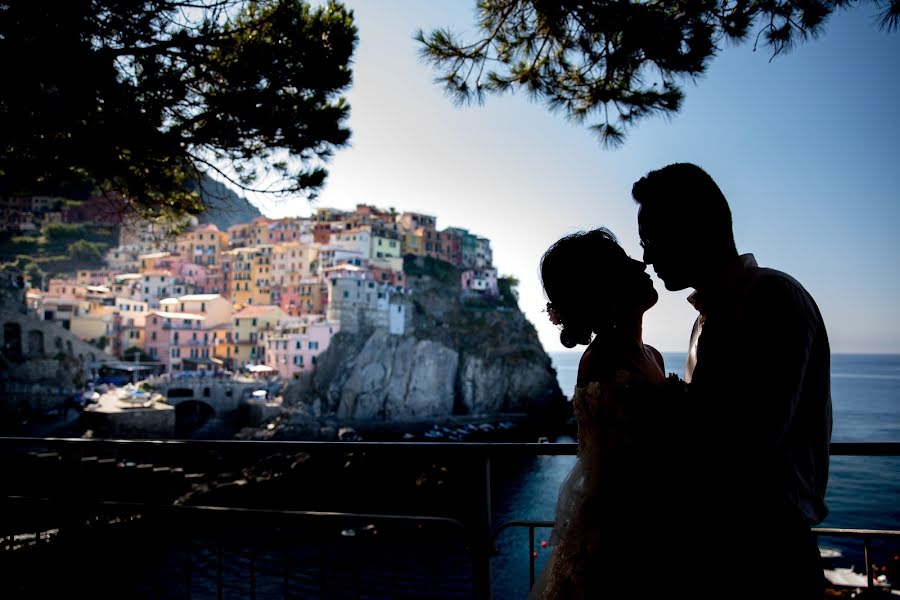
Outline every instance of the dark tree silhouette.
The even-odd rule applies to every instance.
[[[468,44],[449,29],[438,29],[426,34],[420,30],[415,37],[422,45],[420,55],[438,70],[437,82],[459,103],[483,102],[486,93],[501,93],[518,87],[579,124],[587,122],[606,147],[622,144],[628,126],[651,114],[674,114],[679,110],[684,94],[680,82],[701,75],[723,44],[754,39],[754,48],[762,42],[775,56],[791,49],[794,44],[823,32],[827,18],[836,10],[859,3],[852,0],[660,0],[652,2],[632,0],[478,0],[480,39]],[[900,0],[867,0],[880,10],[882,28],[896,30],[900,21]]]
[[[0,7],[0,196],[84,185],[119,192],[144,217],[173,217],[201,212],[203,206],[196,191],[190,191],[184,183],[208,173],[246,190],[283,196],[293,194],[313,195],[325,180],[324,160],[347,143],[350,133],[344,124],[350,108],[342,94],[351,83],[351,58],[358,38],[351,11],[334,1],[312,9],[304,0],[68,0],[63,2],[5,0]]]

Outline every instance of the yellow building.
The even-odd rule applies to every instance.
[[[215,224],[202,224],[178,238],[177,247],[179,252],[186,260],[195,264],[206,265],[212,265],[217,264],[219,254],[228,248],[229,240],[228,234],[219,230]]]
[[[155,252],[153,253],[138,255],[138,270],[141,274],[159,270],[157,267],[158,263],[165,261],[172,255],[168,252]]]
[[[233,368],[238,369],[250,364],[256,364],[264,362],[264,347],[260,333],[272,331],[289,316],[280,307],[272,305],[249,306],[234,314],[232,319],[231,356]]]
[[[173,298],[168,298],[160,301],[160,306],[163,311],[197,314],[205,317],[204,325],[208,327],[224,324],[230,324],[233,311],[232,302],[218,294],[192,294]]]
[[[251,284],[250,288],[252,293],[247,300],[246,305],[270,305],[272,302],[272,288],[274,276],[273,253],[274,246],[270,244],[263,244],[255,248],[256,252],[253,257],[251,269]]]
[[[401,252],[403,256],[410,254],[418,256],[425,256],[427,253],[425,247],[425,231],[422,227],[413,231],[403,234],[402,245]]]
[[[223,254],[223,263],[225,283],[225,290],[234,304],[246,305],[255,291],[250,289],[252,267],[255,251],[253,247],[235,248]]]
[[[379,259],[400,258],[402,255],[402,244],[397,234],[391,232],[374,230],[371,239],[371,247],[370,258],[374,260]]]
[[[273,245],[264,245],[256,247],[237,248],[223,254],[223,264],[225,283],[225,291],[234,304],[242,306],[269,305],[272,301],[272,288],[274,276],[273,253]]]

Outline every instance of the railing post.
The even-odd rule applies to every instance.
[[[868,534],[864,538],[864,551],[866,567],[867,584],[867,588],[871,590],[873,587],[873,580],[874,574],[873,574],[871,538]]]
[[[475,597],[484,600],[492,600],[492,591],[491,560],[493,548],[492,530],[491,485],[491,471],[490,458],[487,454],[482,459],[481,471],[478,475],[481,497],[481,504],[479,512],[475,516],[473,543],[473,589]]]

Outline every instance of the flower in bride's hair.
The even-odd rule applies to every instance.
[[[546,305],[545,312],[547,312],[550,322],[555,325],[561,325],[562,321],[558,313],[555,309],[552,303],[548,302]]]

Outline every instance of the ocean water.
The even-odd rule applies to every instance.
[[[860,442],[900,442],[900,355],[848,355],[834,354],[832,358],[833,441]],[[830,514],[821,527],[868,528],[900,530],[900,457],[839,457],[832,457],[827,498]],[[495,524],[516,519],[552,520],[559,484],[574,462],[574,457],[552,457],[546,456],[514,463],[495,463]],[[526,597],[528,588],[528,537],[526,529],[514,528],[503,533],[497,540],[498,552],[493,561],[494,597],[500,600]],[[561,388],[569,396],[574,389],[580,352],[551,353]],[[821,537],[819,546],[840,549],[859,572],[864,569],[862,542]],[[675,353],[664,353],[666,371],[683,376],[686,355]],[[540,541],[548,539],[550,530],[537,530],[536,535],[537,573],[550,553],[551,547],[541,548]],[[875,560],[887,559],[898,551],[895,544],[876,544]],[[659,540],[661,552],[677,551],[678,540],[668,539],[663,533]],[[759,560],[762,569],[765,564],[765,557],[747,557],[743,560]],[[652,564],[648,564],[648,576],[652,578]]]

